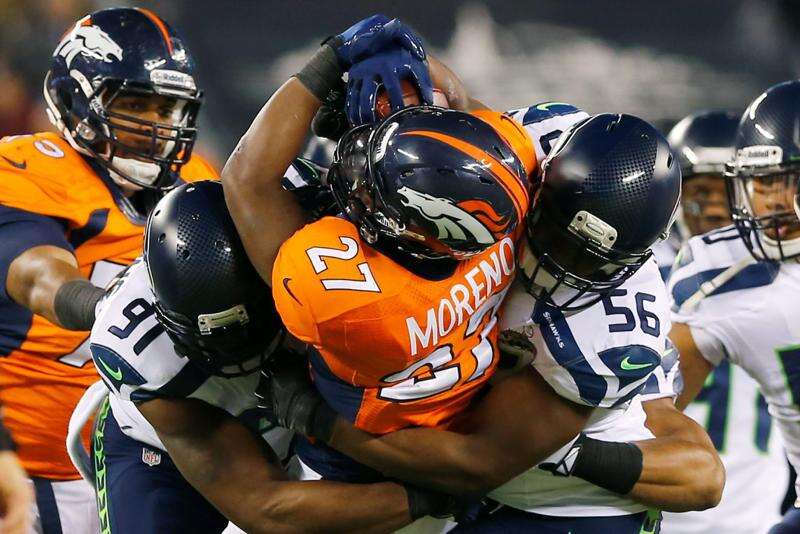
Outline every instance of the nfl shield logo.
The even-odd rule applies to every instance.
[[[161,463],[161,454],[158,452],[146,448],[142,448],[142,461],[147,465],[152,467],[157,465]]]

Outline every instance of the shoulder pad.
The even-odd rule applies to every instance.
[[[556,141],[564,131],[576,123],[589,117],[586,112],[570,104],[559,102],[545,102],[538,104],[513,110],[508,112],[516,121],[523,125],[533,141],[534,147],[536,151],[537,161],[543,161]]]
[[[296,337],[308,343],[318,342],[317,325],[342,313],[346,310],[373,301],[381,291],[370,263],[370,257],[378,253],[366,249],[354,225],[348,221],[338,217],[324,217],[298,231],[281,246],[273,267],[272,278],[273,295],[276,307],[287,329]]]
[[[30,135],[6,137],[0,143],[0,203],[15,208],[50,216],[68,219],[75,216],[75,207],[72,203],[69,191],[71,187],[80,188],[91,182],[91,186],[96,186],[98,182],[96,175],[78,153],[57,135],[48,133]]]

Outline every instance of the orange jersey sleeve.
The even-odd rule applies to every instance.
[[[293,236],[282,245],[274,263],[272,274],[272,292],[276,308],[287,330],[296,338],[306,343],[313,344],[318,343],[318,333],[315,320],[311,310],[311,305],[304,291],[307,284],[311,283],[307,269],[298,266],[294,259],[298,255],[305,255],[302,240]]]
[[[69,220],[72,214],[70,208],[72,203],[68,187],[70,177],[80,175],[86,163],[60,138],[52,134],[36,134],[3,138],[0,142],[0,204],[10,207],[40,214]]]
[[[520,159],[526,171],[529,175],[535,170],[537,163],[533,141],[523,127],[506,114],[486,109],[473,111],[472,114],[491,125],[509,144]]]

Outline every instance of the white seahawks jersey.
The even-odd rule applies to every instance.
[[[796,467],[800,467],[800,317],[797,310],[800,299],[800,265],[795,262],[776,264],[754,262],[734,227],[729,226],[689,240],[680,253],[669,283],[673,311],[672,320],[689,326],[698,349],[710,363],[719,367],[726,361],[739,366],[758,383],[782,437],[790,460]],[[723,497],[723,507],[731,498],[731,508],[741,513],[729,516],[731,532],[757,532],[772,523],[786,486],[786,467],[776,450],[777,445],[768,443],[762,416],[752,411],[757,398],[751,393],[729,392],[728,402],[749,404],[736,411],[738,418],[750,413],[750,422],[726,421],[735,406],[730,406],[726,414],[720,411],[706,415],[722,430],[708,430],[712,438],[739,442],[749,460],[731,458],[727,461],[736,461],[736,476],[728,479]],[[736,530],[735,526],[751,524],[755,527]],[[725,432],[729,428],[743,429],[739,432]]]
[[[674,225],[667,240],[660,241],[653,246],[653,255],[659,267],[662,279],[666,281],[678,252],[681,246],[682,241]]]
[[[523,125],[533,141],[537,162],[541,164],[562,133],[578,122],[589,118],[589,114],[570,104],[559,102],[545,102],[527,107],[507,111],[506,113],[519,123]]]
[[[514,286],[504,306],[501,320],[502,340],[501,349],[511,338],[514,350],[520,351],[528,342],[527,351],[534,355],[531,364],[557,393],[571,401],[596,408],[584,430],[589,437],[610,441],[631,441],[653,438],[646,426],[641,401],[676,395],[675,388],[679,387],[677,357],[674,350],[668,350],[667,335],[670,329],[668,298],[655,261],[650,260],[622,285],[585,310],[569,315],[534,299],[518,283]],[[494,491],[491,496],[500,502],[527,511],[556,516],[609,516],[636,513],[648,508],[616,494],[605,490],[576,477],[558,477],[537,468],[533,468]],[[566,447],[546,460],[555,462],[564,455]]]
[[[258,415],[254,393],[259,379],[258,371],[241,377],[227,378],[210,376],[175,352],[172,342],[156,318],[153,304],[155,300],[149,284],[145,263],[139,260],[130,266],[108,295],[97,306],[97,317],[90,336],[91,353],[98,372],[111,393],[110,400],[113,413],[124,433],[132,438],[154,447],[165,450],[154,429],[137,410],[136,403],[162,397],[199,399],[224,410],[238,418],[249,427],[262,433],[269,431],[265,437],[282,457],[288,442],[288,431],[272,427]]]
[[[788,470],[780,439],[772,424],[764,398],[758,390],[757,383],[740,367],[723,360],[714,370],[697,399],[684,412],[705,427],[725,466],[726,480],[721,502],[717,507],[700,512],[664,513],[664,531],[677,534],[704,534],[708,532],[722,532],[734,534],[763,534],[779,520],[779,507],[787,488]]]

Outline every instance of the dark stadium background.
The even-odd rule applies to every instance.
[[[569,101],[592,112],[626,111],[668,126],[671,120],[698,108],[719,107],[739,108],[770,84],[797,76],[800,59],[800,3],[787,0],[695,0],[634,2],[617,0],[572,1],[558,0],[510,1],[407,0],[403,1],[173,0],[139,2],[159,13],[180,30],[197,58],[199,79],[206,93],[200,142],[221,163],[267,96],[300,65],[323,37],[340,30],[362,16],[378,11],[403,18],[421,32],[431,47],[463,77],[473,94],[494,106],[512,108],[544,100]],[[133,3],[77,0],[0,0],[0,136],[48,127],[41,108],[41,82],[50,54],[63,31],[80,15],[93,9]]]

